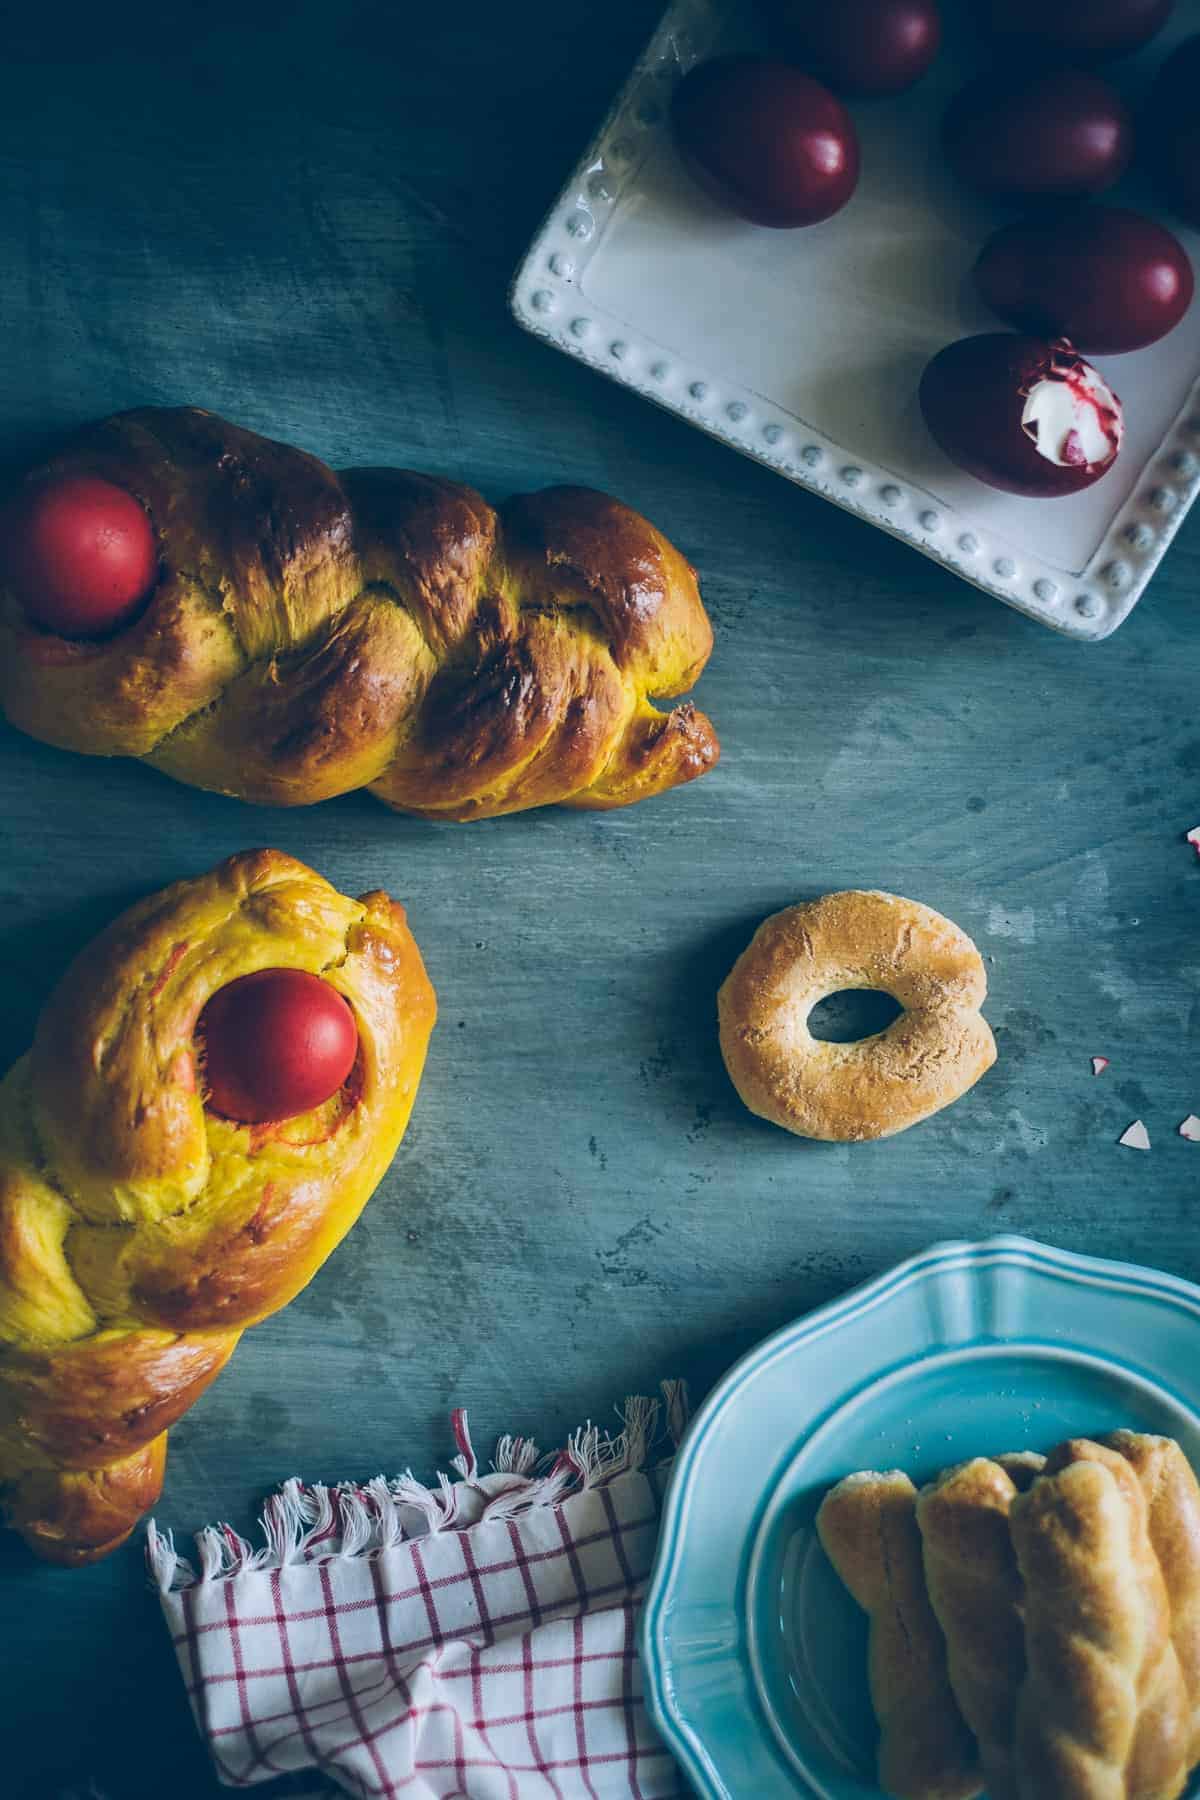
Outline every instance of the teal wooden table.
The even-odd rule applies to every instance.
[[[725,744],[719,770],[690,788],[613,817],[547,812],[461,829],[402,821],[362,796],[299,812],[269,812],[184,790],[139,767],[68,757],[7,732],[0,739],[5,854],[0,862],[1,1052],[17,1055],[64,960],[133,897],[253,843],[298,853],[351,892],[382,884],[404,899],[440,996],[441,1016],[409,1138],[361,1224],[296,1304],[249,1335],[228,1371],[174,1434],[159,1520],[186,1531],[219,1514],[247,1526],[260,1495],[291,1472],[328,1479],[446,1464],[450,1406],[467,1405],[480,1446],[505,1429],[555,1439],[664,1375],[685,1374],[697,1394],[758,1336],[934,1238],[1011,1230],[1200,1278],[1199,1151],[1174,1130],[1200,1103],[1200,864],[1181,835],[1200,819],[1200,518],[1189,523],[1131,623],[1098,648],[1058,640],[891,542],[520,335],[504,310],[510,269],[651,23],[642,4],[398,8],[386,1],[190,4],[79,18],[33,8],[7,27],[1,68],[0,453],[15,464],[82,420],[135,404],[196,402],[342,463],[395,462],[471,481],[491,497],[556,480],[606,487],[648,513],[699,565],[718,640],[700,695]],[[760,916],[795,898],[843,886],[879,886],[923,899],[963,924],[988,956],[998,1065],[954,1110],[892,1142],[850,1148],[805,1144],[750,1118],[726,1084],[715,1041],[714,990]],[[113,1800],[214,1795],[136,1547],[81,1573],[35,1567],[6,1540],[0,1558],[0,1788],[13,1800],[95,1780]],[[1149,1156],[1116,1146],[1135,1115],[1150,1127]]]

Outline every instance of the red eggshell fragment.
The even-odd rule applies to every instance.
[[[1022,421],[1034,386],[1061,378],[1071,387],[1080,375],[1099,379],[1070,346],[1010,333],[989,333],[957,340],[935,355],[926,367],[919,387],[920,407],[932,436],[948,457],[962,469],[995,488],[1033,498],[1060,498],[1094,484],[1112,465],[1120,445],[1121,419],[1119,400],[1109,393],[1114,409],[1106,440],[1109,449],[1102,460],[1089,461],[1078,451],[1078,434],[1068,433],[1067,460],[1060,463],[1044,455]]]
[[[1200,33],[1185,40],[1165,62],[1151,90],[1144,123],[1150,161],[1155,168],[1167,198],[1182,217],[1193,226],[1200,227]]]
[[[986,71],[972,81],[951,102],[943,122],[943,145],[949,162],[959,176],[982,193],[1001,199],[1058,200],[1091,197],[1117,182],[1132,158],[1133,120],[1117,92],[1098,76],[1079,70],[1036,67]]]
[[[813,4],[813,0],[762,0],[763,10],[782,49],[837,92],[857,96],[878,96],[898,93],[912,86],[931,66],[942,44],[942,26],[938,0],[838,0],[832,4]]]
[[[847,203],[858,181],[859,144],[850,116],[835,95],[789,64],[756,56],[730,54],[697,65],[680,81],[671,101],[671,122],[676,144],[689,171],[701,186],[745,219],[774,228],[794,228],[825,220]]]
[[[142,504],[123,487],[94,476],[76,475],[32,481],[17,492],[5,513],[3,532],[3,572],[29,620],[44,629],[68,637],[103,636],[128,622],[149,595],[157,575],[157,548],[150,520]]]
[[[1063,52],[1078,60],[1090,60],[1127,54],[1143,46],[1162,29],[1173,11],[1174,0],[984,0],[982,12],[985,25],[996,38]]]
[[[317,975],[290,968],[269,968],[237,979],[215,993],[204,1008],[197,1029],[202,1045],[207,1103],[213,1111],[242,1123],[276,1122],[311,1110],[331,1098],[348,1079],[357,1055],[358,1035],[354,1014],[344,997]]]
[[[1194,295],[1193,265],[1179,240],[1160,223],[1128,209],[1094,206],[1055,216],[1039,216],[1002,227],[987,242],[975,266],[974,278],[983,301],[1007,323],[1032,334],[1069,338],[1082,352],[1112,354],[1141,349],[1166,335],[1181,320]]]

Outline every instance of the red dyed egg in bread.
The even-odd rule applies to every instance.
[[[28,618],[43,629],[71,637],[100,637],[121,628],[141,607],[155,584],[158,554],[150,518],[136,497],[120,486],[95,476],[74,475],[36,481],[19,491],[6,510],[3,533],[3,571]]]
[[[204,1076],[208,1105],[220,1115],[245,1123],[277,1122],[314,1109],[335,1095],[350,1075],[357,1053],[358,1035],[354,1014],[344,997],[319,976],[293,968],[268,968],[234,980],[211,996],[197,1026],[203,1048]]]

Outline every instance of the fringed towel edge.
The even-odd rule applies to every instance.
[[[229,1580],[244,1573],[332,1559],[362,1559],[381,1554],[410,1539],[555,1506],[575,1494],[601,1488],[623,1475],[649,1471],[658,1448],[678,1447],[690,1413],[685,1382],[670,1379],[661,1383],[662,1400],[630,1395],[620,1410],[621,1430],[611,1435],[589,1422],[570,1436],[562,1449],[542,1456],[533,1440],[505,1435],[498,1441],[490,1472],[480,1474],[465,1409],[455,1409],[450,1422],[458,1453],[450,1462],[458,1481],[439,1471],[435,1486],[418,1482],[410,1469],[392,1479],[379,1475],[364,1484],[308,1485],[293,1476],[265,1501],[259,1524],[263,1542],[258,1548],[223,1522],[195,1533],[196,1562],[177,1552],[172,1531],[160,1532],[152,1518],[146,1529],[146,1557],[152,1581],[163,1595],[200,1584]],[[659,1422],[665,1413],[665,1438]]]

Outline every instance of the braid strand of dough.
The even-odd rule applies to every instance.
[[[1190,1768],[1200,1764],[1200,1485],[1180,1446],[1171,1439],[1118,1430],[1102,1441],[1129,1461],[1141,1483],[1149,1509],[1149,1535],[1166,1583],[1171,1615],[1171,1632],[1188,1696],[1190,1715],[1187,1761]]]
[[[1018,1790],[1014,1760],[1016,1707],[1025,1672],[1022,1587],[1009,1529],[1009,1511],[1025,1477],[1036,1471],[1008,1458],[1012,1473],[997,1460],[977,1458],[946,1471],[919,1495],[917,1510],[926,1583],[931,1605],[946,1640],[949,1680],[962,1715],[978,1742],[988,1800],[1016,1800]]]
[[[1021,1800],[1175,1800],[1186,1784],[1186,1696],[1170,1633],[1170,1615],[1163,1578],[1149,1541],[1147,1509],[1142,1489],[1123,1457],[1087,1440],[1071,1440],[1048,1460],[1045,1473],[1010,1506],[1011,1533],[1024,1586],[1027,1674],[1017,1709],[1017,1757]]]
[[[103,641],[71,641],[30,627],[14,596],[0,593],[0,702],[13,725],[49,743],[90,754],[139,757],[183,782],[261,803],[303,805],[365,786],[392,809],[436,819],[471,820],[556,802],[583,808],[617,808],[700,776],[718,760],[718,744],[709,720],[687,702],[664,714],[651,701],[685,693],[711,654],[712,633],[690,565],[652,524],[615,500],[587,489],[562,487],[512,499],[497,512],[469,487],[392,468],[333,471],[314,457],[193,408],[141,409],[89,426],[63,453],[29,477],[92,475],[126,488],[145,505],[160,544],[161,578],[142,615]]]
[[[435,998],[401,907],[380,891],[349,900],[306,866],[274,850],[236,855],[210,873],[157,893],[116,920],[70,967],[42,1012],[32,1048],[0,1084],[0,1492],[7,1519],[44,1558],[68,1563],[92,1560],[120,1544],[160,1490],[168,1429],[220,1371],[246,1328],[282,1307],[302,1288],[348,1230],[386,1170],[409,1120],[435,1015]],[[277,1125],[241,1126],[204,1107],[194,1043],[195,1021],[215,990],[258,969],[284,966],[317,973],[350,1002],[358,1028],[358,1059],[346,1086],[320,1108]]]
[[[945,1643],[926,1594],[917,1517],[917,1490],[905,1474],[860,1472],[844,1479],[826,1495],[816,1519],[819,1539],[842,1582],[869,1619],[869,1682],[872,1704],[880,1729],[878,1768],[880,1787],[896,1800],[967,1800],[980,1791],[981,1781],[975,1747],[957,1707],[947,1674]]]

